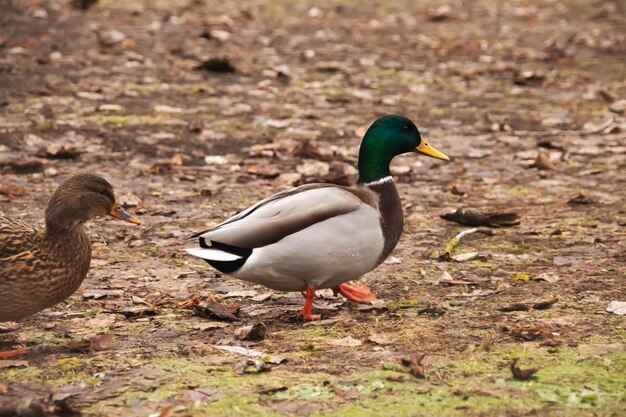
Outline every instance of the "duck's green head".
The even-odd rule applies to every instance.
[[[414,123],[409,119],[401,115],[387,115],[376,120],[367,131],[364,137],[360,148],[358,165],[359,171],[359,183],[369,183],[390,176],[389,166],[392,159],[396,156],[404,153],[413,152],[421,153],[431,157],[448,161],[448,157],[428,144],[422,137]]]

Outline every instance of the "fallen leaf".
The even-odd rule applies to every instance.
[[[534,162],[531,166],[537,168],[541,170],[558,170],[550,155],[552,154],[548,151],[539,147],[536,158]]]
[[[107,297],[116,297],[124,295],[124,290],[118,289],[92,289],[90,290],[85,290],[83,293],[83,298],[88,299],[99,299]]]
[[[514,212],[504,213],[495,213],[481,214],[470,210],[458,209],[453,213],[446,214],[439,216],[445,220],[446,220],[469,226],[507,227],[520,224],[520,218],[519,214]]]
[[[421,379],[425,378],[425,371],[422,362],[426,355],[424,352],[420,352],[412,357],[406,358],[402,358],[400,363],[404,366],[409,368],[409,373],[416,377]]]
[[[75,9],[86,10],[90,8],[98,2],[98,0],[71,0],[69,4],[71,7]]]
[[[517,273],[513,278],[514,281],[528,281],[530,280],[530,276],[529,274]]]
[[[114,339],[114,332],[110,332],[94,337],[90,342],[90,350],[92,351],[103,350],[109,348],[112,343]]]
[[[350,385],[355,385],[355,383],[348,381],[347,382],[335,380],[331,383],[331,387],[334,393],[341,398],[351,400],[359,398],[359,393],[353,389],[349,389]],[[346,386],[348,388],[342,388]]]
[[[486,351],[490,351],[496,339],[496,336],[492,333],[487,333],[483,338],[480,345],[482,349]]]
[[[37,158],[33,158],[23,161],[11,161],[0,164],[0,167],[5,167],[8,172],[20,175],[29,174],[40,172],[44,171],[46,162],[48,161]]]
[[[235,73],[236,71],[235,67],[231,63],[229,59],[225,58],[211,58],[204,61],[200,64],[193,68],[196,70],[201,70],[209,72],[220,73]]]
[[[527,300],[516,303],[510,304],[506,306],[498,308],[498,311],[508,312],[519,311],[528,311],[532,309],[540,310],[544,310],[549,308],[559,300],[556,298],[550,298],[548,299],[537,299]]]
[[[158,417],[170,417],[171,414],[173,410],[173,406],[172,405],[168,405],[164,407],[159,414]]]
[[[256,374],[269,371],[271,369],[268,365],[263,359],[245,359],[234,364],[233,368],[233,372],[238,375],[251,374]]]
[[[519,71],[515,74],[513,82],[517,85],[527,86],[538,87],[544,86],[547,82],[547,76],[543,73],[527,70],[522,70],[524,71]]]
[[[466,262],[468,261],[477,259],[479,257],[479,253],[477,252],[465,252],[467,253],[456,254],[451,257],[452,260],[456,262]]]
[[[379,333],[373,333],[375,334],[371,334],[368,338],[368,342],[369,341],[378,345],[386,346],[387,345],[391,345],[395,343],[395,340],[387,335]]]
[[[554,283],[558,281],[560,279],[558,275],[553,273],[543,273],[535,277],[533,277],[533,280],[537,280],[544,281],[550,283]]]
[[[260,391],[256,392],[261,395],[271,395],[280,392],[288,390],[287,386],[281,385],[283,386],[274,387],[260,390]]]
[[[362,345],[362,341],[351,337],[352,336],[348,336],[340,339],[333,339],[329,341],[329,343],[335,346],[348,347],[353,347],[360,346]]]
[[[230,326],[228,323],[222,322],[210,322],[202,321],[204,322],[196,323],[192,324],[191,328],[202,331],[215,329],[222,328]]]
[[[260,322],[253,325],[244,326],[239,328],[235,330],[235,337],[240,340],[255,341],[259,341],[265,339],[267,332],[267,328],[265,324]]]
[[[154,111],[158,113],[175,114],[181,114],[185,112],[182,108],[170,106],[168,105],[160,104],[154,106]]]
[[[223,297],[227,298],[234,297],[253,297],[259,294],[258,293],[258,292],[254,290],[240,290],[238,291],[230,291],[223,295]]]
[[[443,271],[436,283],[440,285],[444,284],[447,285],[470,285],[474,284],[475,286],[475,283],[469,281],[459,280],[455,280],[447,271]]]
[[[452,20],[464,20],[468,17],[467,13],[459,11],[454,11],[451,5],[445,4],[434,8],[428,9],[427,13],[427,17],[429,21],[434,22],[440,22]]]
[[[58,145],[54,144],[56,145],[51,145],[37,153],[37,157],[38,156],[49,159],[76,159],[82,152],[81,150],[63,145]]]
[[[216,401],[223,397],[224,393],[223,389],[219,388],[211,387],[200,387],[202,388],[197,388],[186,391],[183,395],[183,401],[190,402],[200,405]]]
[[[24,360],[0,360],[0,369],[22,368],[28,367],[29,365],[28,361]]]
[[[626,302],[613,301],[609,303],[610,304],[606,307],[606,311],[609,312],[613,313],[617,315],[625,316],[626,314]]]
[[[541,346],[553,346],[551,347],[559,346],[565,343],[565,338],[560,333],[554,332],[547,328],[541,327],[526,327],[519,325],[510,331],[510,334],[516,339],[527,341],[531,341],[542,340]]]
[[[197,304],[193,305],[194,312],[197,316],[220,320],[225,321],[236,321],[239,319],[234,315],[238,313],[239,307],[227,307],[215,301],[207,301]]]
[[[262,358],[265,361],[274,364],[279,364],[287,360],[285,358],[278,355],[271,356],[252,349],[245,348],[241,346],[209,345],[214,348],[234,353],[240,354],[246,356]]]
[[[139,306],[135,307],[130,307],[122,308],[120,312],[127,318],[138,319],[136,318],[156,316],[160,313],[157,308],[146,306]]]
[[[553,261],[554,265],[559,266],[576,265],[581,264],[585,261],[579,256],[573,255],[561,255],[554,257]]]
[[[592,199],[582,194],[580,194],[575,197],[571,198],[567,203],[571,205],[586,205],[595,203],[596,202]]]
[[[2,185],[4,186],[0,186],[0,195],[4,195],[8,197],[20,197],[26,195],[27,193],[26,189],[22,187],[10,185]]]
[[[200,302],[199,298],[196,296],[191,296],[193,297],[189,299],[178,303],[177,307],[181,309],[187,309],[199,304]]]
[[[520,380],[524,381],[532,379],[534,374],[540,370],[539,368],[529,368],[523,370],[517,366],[518,359],[513,359],[510,365],[510,369],[512,373],[515,380]]]

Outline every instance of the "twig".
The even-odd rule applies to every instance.
[[[29,348],[21,348],[17,349],[4,351],[0,351],[0,359],[7,359],[12,358],[17,356],[21,356],[29,353]]]
[[[461,232],[451,239],[446,245],[444,253],[440,255],[439,260],[448,261],[452,258],[452,254],[455,248],[458,244],[461,239],[466,236],[475,233],[479,231],[479,228],[473,228]]]

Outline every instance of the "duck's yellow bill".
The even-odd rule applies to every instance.
[[[450,160],[448,156],[431,146],[423,139],[422,139],[419,145],[413,150],[417,153],[419,153],[438,159],[448,161]]]
[[[141,224],[141,222],[138,218],[133,216],[127,212],[120,206],[116,203],[112,208],[108,215],[114,218],[131,223],[136,224]]]

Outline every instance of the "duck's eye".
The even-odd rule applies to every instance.
[[[408,131],[410,130],[410,126],[408,125],[404,125],[402,128],[403,129],[401,130]]]

